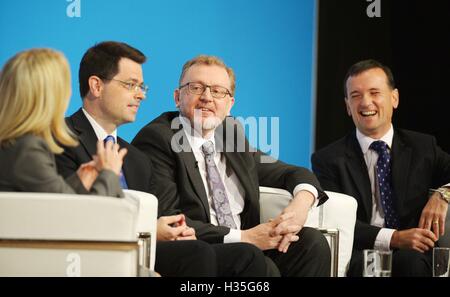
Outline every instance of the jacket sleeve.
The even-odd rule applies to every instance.
[[[341,193],[348,194],[344,188],[339,184],[338,170],[333,170],[333,165],[326,161],[330,158],[328,158],[323,156],[323,154],[314,153],[311,158],[313,172],[315,173],[318,179],[325,190]],[[354,248],[359,250],[373,248],[374,246],[376,237],[381,229],[380,227],[373,226],[368,223],[362,221],[357,218],[355,225],[354,242]]]
[[[97,178],[89,193],[84,187],[75,172],[70,175],[66,180],[58,174],[55,161],[54,156],[48,148],[44,141],[38,138],[34,138],[30,141],[27,141],[24,146],[18,149],[17,156],[17,162],[13,172],[14,178],[23,191],[41,192],[64,193],[75,194],[73,193],[83,194],[106,195],[104,196],[122,197],[123,193],[120,188],[119,179],[112,171],[102,171]]]

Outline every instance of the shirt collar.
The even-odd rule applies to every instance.
[[[204,143],[208,141],[212,141],[214,145],[215,148],[216,146],[215,137],[215,132],[211,133],[210,138],[206,139],[195,130],[192,127],[190,122],[186,117],[180,116],[180,120],[182,124],[183,128],[184,131],[186,135],[190,145],[194,152],[202,152],[201,148]]]
[[[114,133],[109,134],[105,131],[91,115],[83,108],[81,109],[90,123],[97,137],[97,139],[102,140],[104,140],[108,135],[112,135],[114,137],[116,144],[117,142],[117,129],[112,132]]]
[[[369,149],[369,147],[371,143],[377,140],[381,140],[385,142],[391,150],[394,132],[392,124],[391,124],[390,128],[386,134],[384,135],[379,139],[374,139],[361,133],[357,128],[356,131],[356,136],[361,148],[363,154],[366,154]]]

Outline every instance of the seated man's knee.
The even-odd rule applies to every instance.
[[[212,247],[208,243],[197,240],[188,240],[186,241],[165,241],[157,243],[157,255],[155,265],[155,270],[159,272],[164,276],[194,277],[217,276],[217,262],[215,253]]]
[[[322,255],[326,255],[331,258],[331,252],[330,247],[327,240],[323,234],[318,230],[314,228],[303,227],[299,234],[299,240],[303,245],[307,245],[310,249],[318,254]]]
[[[260,276],[277,277],[281,277],[280,272],[278,268],[272,260],[263,253],[259,248],[252,244],[245,243],[241,243],[246,246],[245,247],[246,253],[251,257],[252,261],[252,265],[254,265],[256,271],[265,271],[265,273]],[[259,269],[260,266],[262,270]]]
[[[224,248],[220,249],[223,257],[224,253],[229,254],[227,263],[225,265],[229,271],[233,271],[233,276],[257,277],[272,276],[279,276],[279,271],[272,261],[266,258],[264,254],[259,248],[252,244],[246,243],[230,243],[224,245]]]
[[[249,263],[250,262],[259,263],[263,263],[265,255],[264,254],[259,248],[252,244],[246,243],[237,243],[233,244],[228,245],[232,246],[232,250],[235,254],[239,254],[240,255],[239,259],[247,259]]]
[[[216,253],[209,243],[199,240],[192,240],[184,241],[188,244],[184,244],[183,247],[186,261],[189,261],[186,259],[190,259],[189,265],[194,265],[198,267],[202,271],[208,271],[211,277],[216,273],[217,269]]]
[[[190,243],[187,249],[186,250],[187,253],[194,254],[203,255],[205,259],[210,259],[215,257],[215,253],[213,249],[209,243],[199,240],[192,240],[194,241],[189,241]]]
[[[252,244],[243,242],[240,243],[235,246],[236,250],[237,249],[244,252],[244,253],[248,253],[250,255],[255,255],[262,254],[261,250],[256,246]]]
[[[431,276],[432,272],[431,261],[431,253],[423,253],[413,250],[398,250],[393,252],[392,267],[392,275],[395,276],[425,276],[423,277]]]

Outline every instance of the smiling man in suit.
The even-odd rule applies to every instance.
[[[431,252],[440,235],[444,234],[445,223],[450,195],[450,155],[440,149],[432,136],[401,129],[394,129],[392,122],[393,111],[399,106],[399,93],[395,86],[393,76],[389,68],[375,60],[365,60],[352,65],[344,80],[345,103],[349,114],[357,128],[345,137],[313,154],[312,159],[313,170],[326,190],[341,192],[352,196],[358,201],[357,221],[355,227],[354,248],[348,274],[354,276],[362,276],[362,249],[372,249],[393,250],[392,276],[431,276]],[[439,191],[429,195],[430,189],[439,189]]]
[[[228,116],[234,103],[235,78],[233,70],[225,65],[223,61],[213,56],[199,56],[184,64],[178,86],[174,93],[175,103],[180,112],[166,112],[143,128],[131,143],[139,148],[152,160],[155,172],[161,178],[155,190],[159,198],[161,210],[170,214],[185,213],[188,224],[195,228],[198,238],[214,243],[231,242],[245,242],[250,243],[265,251],[267,256],[276,264],[283,276],[330,276],[330,251],[327,241],[319,231],[311,228],[303,227],[309,210],[313,205],[323,203],[327,198],[313,174],[305,168],[289,165],[251,149],[239,124]],[[293,193],[294,198],[281,214],[272,221],[260,224],[259,199],[259,185],[286,189]]]

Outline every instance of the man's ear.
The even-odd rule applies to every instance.
[[[391,93],[392,101],[392,105],[395,110],[398,107],[399,103],[399,92],[397,88],[393,90],[392,91],[392,95]]]
[[[350,117],[351,116],[351,112],[348,101],[347,97],[344,98],[344,99],[346,107],[347,113]]]
[[[103,89],[103,81],[97,76],[94,75],[89,77],[88,82],[89,86],[89,90],[94,97],[100,97]]]
[[[235,102],[235,98],[233,97],[231,97],[230,100],[229,110],[228,111],[227,116],[230,116],[231,114],[231,110]]]
[[[179,99],[180,94],[180,90],[178,89],[177,88],[174,92],[174,94],[173,94],[176,107],[179,108],[180,104],[180,97]]]

